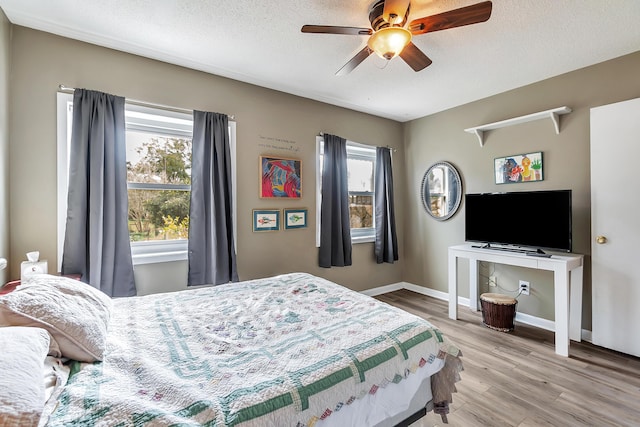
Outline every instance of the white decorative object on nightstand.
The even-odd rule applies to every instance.
[[[46,260],[39,261],[39,251],[33,251],[26,254],[28,260],[21,263],[21,281],[28,277],[35,274],[48,274],[48,264]]]

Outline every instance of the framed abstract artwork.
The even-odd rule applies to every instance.
[[[494,162],[495,184],[502,184],[541,181],[544,179],[543,171],[542,152],[535,152],[533,153],[513,155],[504,157],[496,158]]]
[[[301,160],[266,156],[260,156],[260,198],[293,198],[297,199],[301,198]]]
[[[271,209],[261,210],[253,209],[253,232],[272,231],[276,231],[280,229],[280,209]]]
[[[307,209],[284,209],[284,229],[292,229],[303,228],[307,227]]]

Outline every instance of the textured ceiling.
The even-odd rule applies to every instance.
[[[366,45],[366,36],[304,34],[299,30],[305,24],[369,27],[368,12],[373,0],[74,0],[0,0],[0,6],[12,23],[183,66],[403,122],[440,111],[590,65],[640,50],[640,0],[493,0],[492,17],[484,23],[415,36],[413,42],[433,60],[432,65],[416,73],[398,58],[388,62],[372,55],[348,75],[337,77],[334,73]],[[481,0],[413,0],[409,20],[474,4]]]

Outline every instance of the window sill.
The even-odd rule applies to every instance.
[[[352,237],[352,244],[369,243],[375,242],[375,236],[364,236],[360,237]]]
[[[182,250],[180,251],[172,251],[152,253],[138,254],[132,255],[133,264],[134,266],[138,265],[160,263],[178,261],[185,261],[189,258],[186,250]]]
[[[175,240],[172,241],[131,242],[131,248],[133,265],[151,264],[178,261],[184,261],[188,259],[188,240]]]
[[[375,241],[375,236],[362,236],[360,237],[352,237],[351,239],[352,245],[356,244],[367,243],[374,243]],[[316,243],[316,248],[320,247],[319,243]]]

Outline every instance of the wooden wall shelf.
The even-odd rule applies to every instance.
[[[481,148],[484,144],[484,132],[491,130],[537,120],[548,118],[552,120],[555,128],[556,134],[560,134],[560,127],[559,116],[570,113],[572,109],[566,106],[556,108],[527,115],[479,126],[465,129],[465,132],[471,133],[476,135],[479,141]]]

